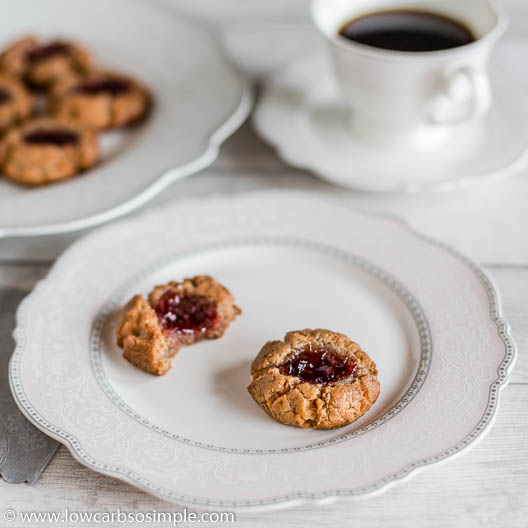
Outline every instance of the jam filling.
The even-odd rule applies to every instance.
[[[38,62],[57,55],[66,55],[69,51],[69,47],[67,44],[60,42],[52,42],[52,43],[45,45],[32,48],[25,54],[30,62]]]
[[[216,303],[208,299],[206,296],[194,294],[186,294],[169,290],[160,297],[153,307],[164,329],[172,333],[188,335],[191,334],[204,334],[210,329],[218,325],[220,318],[216,308]]]
[[[52,145],[61,146],[78,143],[79,139],[79,135],[74,131],[66,129],[48,129],[43,128],[39,129],[35,129],[29,132],[24,135],[24,141],[29,144],[36,145],[50,144]]]
[[[351,357],[344,357],[327,347],[320,347],[312,344],[308,344],[279,367],[281,374],[285,375],[298,377],[305,382],[316,384],[329,384],[350,376],[354,374],[357,370],[357,364]]]
[[[112,79],[99,79],[86,81],[78,85],[73,90],[78,93],[90,95],[109,94],[113,96],[128,92],[130,89],[130,83],[123,79],[114,78]]]
[[[12,99],[12,96],[10,92],[4,89],[0,88],[0,104],[4,104],[8,102]]]

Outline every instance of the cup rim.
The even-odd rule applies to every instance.
[[[448,49],[431,51],[403,51],[380,48],[345,39],[336,32],[333,36],[328,34],[321,29],[315,15],[315,6],[325,0],[312,0],[310,4],[310,14],[312,22],[320,34],[329,42],[343,49],[350,51],[351,50],[364,56],[383,60],[416,62],[427,60],[439,60],[465,53],[469,50],[473,50],[486,45],[490,42],[497,41],[504,33],[509,23],[508,17],[504,9],[491,0],[487,0],[496,15],[496,23],[494,27],[483,36],[470,43]]]

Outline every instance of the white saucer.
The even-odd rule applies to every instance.
[[[271,77],[265,85],[253,117],[254,126],[262,136],[276,147],[280,156],[289,164],[310,170],[330,182],[365,191],[400,191],[447,190],[492,178],[502,177],[514,173],[527,161],[528,139],[528,95],[519,86],[517,81],[501,71],[491,70],[494,104],[487,116],[480,121],[457,126],[448,140],[440,147],[428,150],[417,150],[416,147],[387,149],[369,143],[352,133],[350,124],[352,111],[340,98],[330,70],[329,58],[320,53],[302,59]]]

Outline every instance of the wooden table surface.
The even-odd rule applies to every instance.
[[[500,408],[494,427],[478,445],[441,465],[429,468],[378,496],[357,501],[344,501],[322,506],[305,506],[272,513],[237,513],[237,525],[296,527],[314,526],[407,527],[415,524],[420,527],[528,527],[528,170],[511,179],[479,186],[455,193],[400,196],[386,196],[338,190],[308,174],[289,167],[278,160],[273,150],[256,136],[250,124],[246,124],[225,144],[217,161],[203,172],[178,183],[147,207],[152,207],[207,193],[234,193],[263,188],[311,189],[322,194],[347,196],[352,204],[365,210],[387,212],[404,218],[416,229],[449,243],[483,265],[495,280],[501,292],[505,313],[518,346],[518,359],[509,385],[502,393]],[[257,81],[320,44],[309,20],[306,0],[163,0],[167,4],[192,13],[212,23],[222,34],[228,51],[239,66]],[[147,511],[152,510],[181,511],[122,482],[94,473],[76,462],[62,446],[37,485],[9,485],[0,480],[0,526],[9,525],[2,519],[2,510],[12,508],[16,510],[73,511]],[[28,290],[46,274],[55,257],[80,234],[0,241],[0,286],[13,286]],[[508,0],[504,6],[511,19],[510,28],[497,50],[494,62],[513,72],[528,91],[528,1]],[[19,520],[8,526],[24,526]]]

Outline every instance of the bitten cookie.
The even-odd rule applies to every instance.
[[[30,117],[33,109],[33,98],[21,83],[16,79],[0,74],[0,133],[4,132],[11,127],[20,123]]]
[[[12,180],[18,183],[29,185],[41,185],[69,178],[79,172],[92,166],[99,160],[99,150],[96,135],[92,131],[72,122],[47,118],[39,118],[27,122],[23,125],[8,132],[0,144],[0,163],[3,173]]]
[[[83,78],[69,78],[55,85],[49,96],[48,104],[50,113],[61,118],[74,119],[88,126],[98,129],[104,129],[129,125],[144,117],[150,107],[150,97],[147,89],[130,77],[112,72],[95,72]]]
[[[234,297],[226,288],[211,277],[203,275],[177,282],[170,282],[165,285],[156,286],[149,295],[148,301],[141,295],[135,296],[125,307],[117,332],[117,343],[124,351],[124,357],[134,365],[147,372],[163,376],[171,367],[170,359],[177,353],[182,346],[187,346],[205,339],[214,339],[222,337],[229,325],[241,311],[234,303]]]
[[[0,69],[9,75],[18,77],[37,87],[46,87],[62,79],[71,77],[72,75],[85,74],[92,69],[92,60],[89,52],[77,44],[67,41],[58,40],[47,42],[40,42],[34,37],[26,37],[10,45],[0,56]]]
[[[345,335],[322,329],[287,332],[284,341],[271,341],[265,344],[251,365],[251,373],[253,380],[247,389],[254,399],[272,418],[281,423],[303,428],[324,429],[332,429],[350,424],[366,413],[377,399],[380,391],[376,365],[357,343],[353,342]]]

